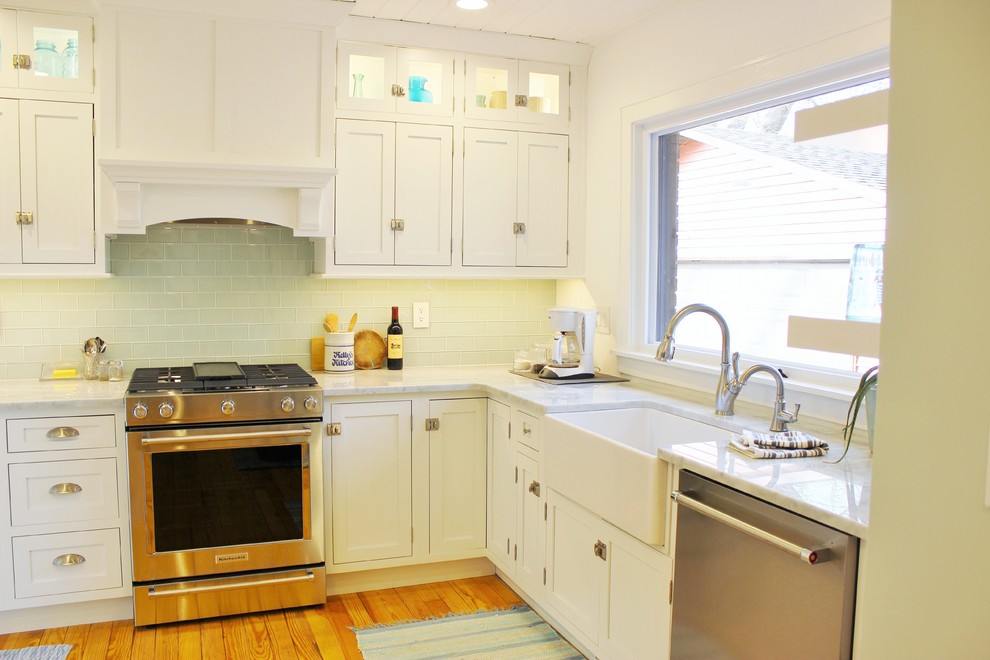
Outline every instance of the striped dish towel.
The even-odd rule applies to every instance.
[[[741,434],[733,436],[729,443],[730,448],[751,458],[768,459],[811,457],[824,456],[828,451],[828,444],[819,439],[799,431],[789,431],[781,433],[756,433],[745,429]]]

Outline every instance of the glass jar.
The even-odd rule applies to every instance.
[[[69,38],[66,46],[61,55],[62,67],[62,76],[66,78],[78,78],[79,74],[79,57],[77,39]]]
[[[61,58],[57,51],[53,42],[46,40],[37,40],[34,52],[34,60],[33,65],[35,76],[57,77],[61,76],[62,68]]]
[[[422,76],[409,76],[408,80],[409,84],[409,101],[416,103],[433,103],[433,96],[432,92],[426,89],[427,78]]]

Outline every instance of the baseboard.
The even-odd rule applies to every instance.
[[[56,605],[48,605],[17,610],[10,610],[0,613],[0,634],[5,634],[121,620],[133,620],[133,600],[130,596],[121,598],[98,600]]]
[[[346,573],[327,574],[327,596],[357,592],[437,582],[495,574],[495,567],[487,558],[480,557],[462,560],[388,568]]]

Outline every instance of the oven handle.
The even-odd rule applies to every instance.
[[[305,575],[249,581],[225,583],[192,587],[167,587],[163,589],[161,585],[149,587],[148,597],[178,596],[222,590],[293,583],[298,582],[311,581],[315,579],[315,574],[311,571],[307,570]]]
[[[189,436],[174,436],[158,438],[151,438],[143,437],[140,442],[144,446],[164,444],[172,444],[179,442],[231,441],[262,438],[275,436],[280,437],[312,437],[312,430],[307,428],[295,430],[247,432],[224,434],[213,434]]]

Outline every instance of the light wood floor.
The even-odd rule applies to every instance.
[[[131,621],[119,621],[19,633],[0,636],[0,650],[48,644],[73,644],[68,660],[127,658],[141,659],[237,659],[302,659],[361,658],[351,627],[363,627],[376,623],[392,623],[453,613],[468,613],[481,609],[508,608],[523,601],[496,576],[482,577],[329,597],[325,606],[229,617],[135,629]]]

